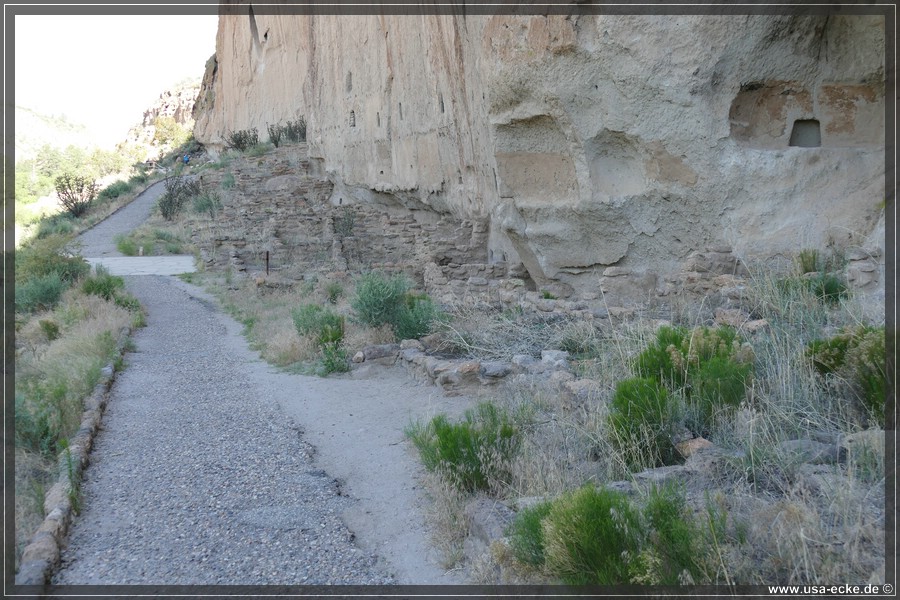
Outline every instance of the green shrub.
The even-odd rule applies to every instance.
[[[167,177],[164,184],[166,190],[158,202],[160,213],[165,220],[172,221],[182,209],[185,204],[188,200],[198,196],[201,192],[200,184],[195,178],[177,175],[171,177]]]
[[[69,241],[66,237],[59,235],[51,235],[41,239],[33,240],[17,249],[15,254],[16,284],[22,284],[33,278],[46,276],[55,272],[65,284],[69,285],[90,271],[90,266],[83,257],[70,254],[66,248]]]
[[[304,117],[300,116],[294,121],[288,121],[284,127],[284,135],[289,141],[296,142],[306,141],[307,125]]]
[[[426,334],[430,331],[433,322],[441,316],[428,295],[408,293],[410,283],[404,275],[397,275],[390,278],[377,272],[364,274],[357,282],[355,296],[350,302],[358,321],[375,328],[388,323],[398,339],[414,339]]]
[[[132,186],[128,181],[118,180],[100,191],[97,198],[105,200],[111,200],[128,193],[132,190]]]
[[[633,371],[638,376],[652,378],[674,391],[682,390],[685,398],[694,408],[695,421],[691,424],[697,434],[706,435],[716,414],[722,411],[737,408],[744,397],[752,374],[754,357],[751,347],[743,342],[732,327],[698,327],[691,330],[680,327],[661,327],[657,332],[655,341],[639,354],[633,365]]]
[[[814,340],[808,344],[806,354],[817,371],[824,376],[831,375],[844,382],[848,389],[871,415],[880,426],[884,426],[884,412],[887,393],[885,328],[861,325],[842,329],[836,336],[826,340]]]
[[[706,583],[706,573],[710,550],[699,527],[687,507],[683,491],[673,483],[658,487],[654,485],[643,511],[647,533],[644,549],[632,565],[632,579],[635,583],[674,585],[689,583]]]
[[[810,290],[819,300],[829,304],[837,304],[843,298],[848,297],[848,289],[842,278],[832,273],[821,273],[813,278],[807,278],[803,280]]]
[[[205,191],[193,198],[193,208],[194,212],[200,214],[207,213],[212,218],[216,217],[222,207],[221,195],[216,191]]]
[[[113,301],[124,287],[124,279],[119,276],[114,276],[110,274],[106,268],[98,264],[95,268],[95,275],[85,279],[82,284],[82,291],[86,294],[99,296],[109,301]]]
[[[333,227],[335,234],[341,239],[352,236],[353,234],[356,222],[356,212],[348,206],[344,208],[341,214],[333,218]]]
[[[339,297],[343,295],[344,291],[343,287],[339,283],[335,282],[331,282],[326,285],[325,291],[328,302],[332,304],[336,304]]]
[[[424,466],[430,471],[440,470],[455,487],[465,491],[488,490],[495,484],[510,481],[509,462],[518,448],[518,430],[514,422],[505,411],[488,402],[484,402],[466,411],[463,422],[451,423],[444,414],[435,416],[427,426],[415,426],[407,429],[407,435],[419,451]]]
[[[59,273],[53,272],[52,273],[31,278],[22,284],[17,284],[15,288],[15,305],[16,311],[26,313],[51,309],[58,303],[63,293],[69,285],[60,278]]]
[[[235,185],[235,176],[229,172],[224,174],[221,185],[222,189],[226,189],[225,190],[233,188]]]
[[[633,371],[637,376],[654,378],[673,388],[678,388],[684,386],[686,375],[686,369],[680,349],[684,346],[689,334],[685,328],[663,326],[657,331],[656,341],[639,354],[634,364]]]
[[[114,236],[114,241],[119,252],[127,256],[136,256],[138,253],[138,246],[135,240],[122,234],[118,234]]]
[[[51,413],[45,409],[31,410],[27,407],[23,394],[15,393],[15,437],[17,447],[25,448],[38,453],[45,457],[50,458],[55,456],[57,439],[51,420]]]
[[[39,325],[49,342],[59,338],[60,334],[60,326],[54,321],[46,319],[39,320]]]
[[[284,134],[284,127],[278,124],[273,125],[271,124],[267,124],[267,129],[270,141],[276,148],[279,147],[281,140]]]
[[[393,324],[397,318],[397,314],[406,307],[405,295],[410,285],[408,280],[404,276],[400,275],[389,278],[381,273],[371,272],[361,276],[356,285],[356,293],[351,302],[351,306],[356,313],[356,317],[360,322],[373,327],[378,327],[384,324]]]
[[[323,376],[336,372],[346,372],[350,370],[349,362],[349,358],[345,348],[340,340],[324,342],[320,346],[322,357],[322,366]]]
[[[520,562],[534,566],[542,566],[545,561],[542,523],[549,513],[553,505],[552,502],[546,501],[522,510],[517,515],[506,531],[513,554]]]
[[[710,427],[713,423],[718,412],[730,411],[739,407],[746,394],[747,384],[752,372],[752,365],[738,362],[725,356],[715,356],[704,362],[692,373],[690,400],[696,411],[697,422],[693,425],[694,430],[701,435],[708,435]]]
[[[149,180],[149,176],[144,172],[140,172],[130,177],[128,181],[129,185],[133,186],[140,185],[145,183]]]
[[[673,464],[677,461],[677,455],[669,437],[680,419],[678,406],[665,388],[655,379],[637,377],[624,380],[618,383],[611,403],[607,423],[613,433],[612,437],[614,444],[621,453],[625,463],[631,470],[638,470],[650,466],[659,466]]]
[[[545,562],[549,571],[559,577],[566,583],[574,585],[615,585],[629,582],[629,563],[640,551],[642,533],[640,515],[632,506],[625,494],[610,490],[586,486],[556,500],[543,522],[543,533]]]
[[[344,317],[315,304],[306,304],[294,310],[292,316],[296,329],[301,336],[312,335],[320,347],[342,341],[344,332]]]
[[[425,295],[406,294],[406,308],[398,311],[391,326],[398,340],[417,339],[428,334],[431,330],[432,324],[438,314],[437,309],[431,299]]]
[[[67,213],[58,213],[40,220],[38,226],[35,236],[39,240],[54,235],[65,235],[73,232],[74,228],[71,216]]]
[[[54,180],[55,188],[61,204],[74,217],[79,217],[86,213],[97,192],[97,183],[87,176],[70,173],[64,173]]]
[[[817,272],[820,270],[820,263],[818,250],[812,249],[804,249],[799,252],[797,259],[798,270],[800,275]]]
[[[227,148],[232,148],[241,152],[259,144],[258,130],[255,128],[252,129],[242,130],[231,132],[226,135],[226,144]]]

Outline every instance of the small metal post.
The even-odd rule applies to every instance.
[[[269,273],[269,251],[266,251],[266,274],[268,277]]]

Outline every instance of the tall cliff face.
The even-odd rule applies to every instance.
[[[226,132],[307,117],[310,159],[334,185],[333,203],[379,203],[440,212],[481,223],[489,229],[487,253],[491,260],[522,266],[537,284],[560,283],[575,290],[594,288],[625,297],[664,295],[679,287],[678,272],[737,269],[729,252],[744,259],[786,256],[808,247],[884,245],[867,237],[883,225],[884,177],[884,21],[878,16],[307,16],[255,13],[249,4],[247,14],[220,16],[215,64],[208,67],[194,137],[212,148],[221,147]]]

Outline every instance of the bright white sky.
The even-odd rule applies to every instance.
[[[168,16],[128,15],[61,16],[51,15],[17,15],[15,21],[15,103],[44,114],[56,115],[65,114],[70,121],[86,125],[98,143],[110,149],[123,140],[128,130],[141,120],[144,110],[150,107],[163,91],[186,78],[200,78],[203,74],[206,60],[215,52],[217,15]]]

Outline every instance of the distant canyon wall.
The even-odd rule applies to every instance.
[[[372,203],[438,213],[481,225],[487,260],[521,268],[538,287],[554,284],[577,292],[597,288],[620,297],[664,296],[683,285],[678,273],[738,270],[740,260],[789,258],[801,249],[834,247],[876,257],[883,272],[884,191],[884,18],[875,16],[305,16],[257,11],[243,3],[244,14],[220,15],[215,61],[210,61],[195,111],[195,137],[214,151],[222,148],[227,132],[256,127],[264,139],[267,124],[307,118],[310,166],[334,184],[331,204]],[[884,282],[870,275],[864,284],[876,288]]]

